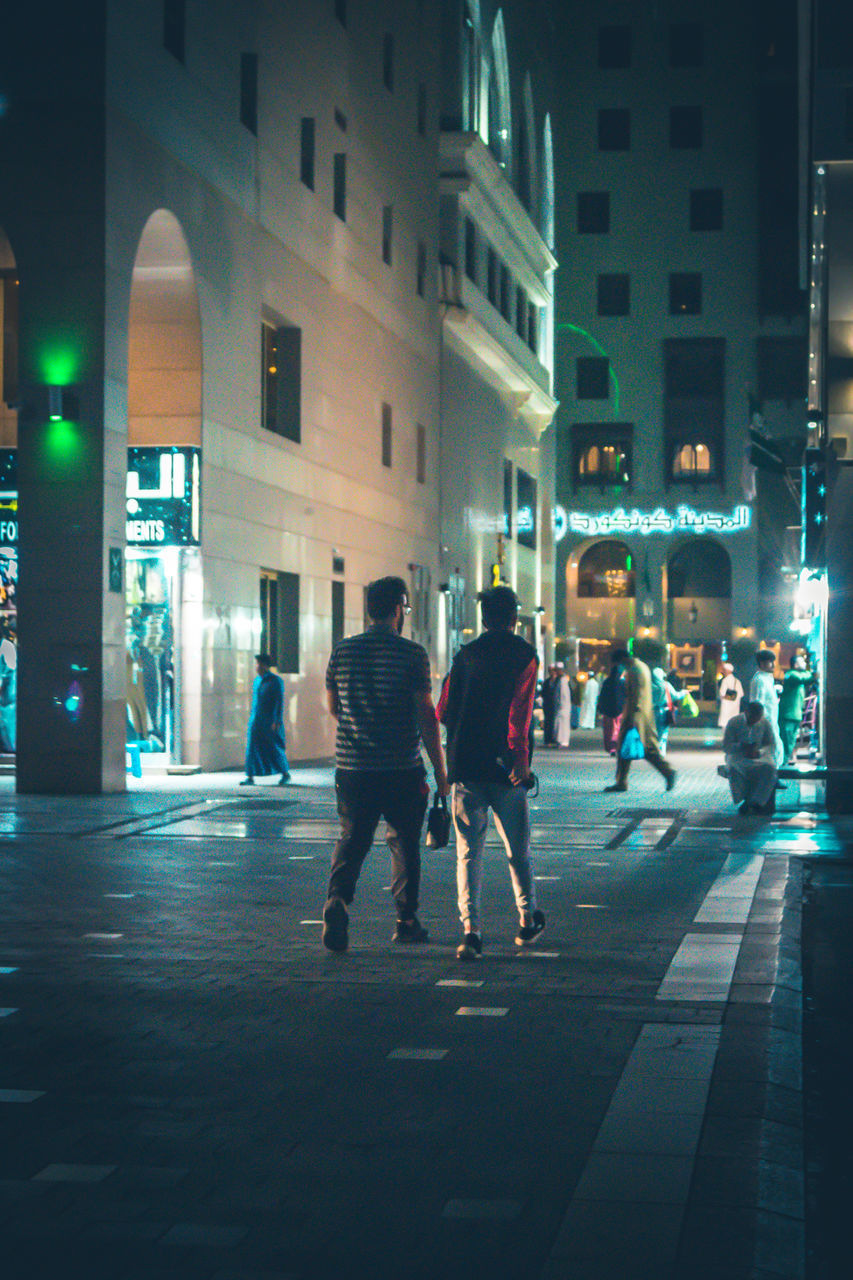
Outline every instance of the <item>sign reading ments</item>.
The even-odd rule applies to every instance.
[[[674,514],[661,508],[648,512],[642,512],[635,508],[628,511],[621,507],[608,512],[594,514],[576,511],[566,512],[562,506],[555,507],[554,516],[555,537],[558,542],[569,532],[587,536],[622,534],[638,534],[642,535],[683,533],[706,534],[714,533],[719,534],[741,532],[751,527],[751,508],[745,504],[736,506],[730,514],[710,511],[698,511],[686,505],[679,506]]]
[[[167,546],[200,545],[200,449],[195,447],[167,447],[133,447],[128,449],[126,540],[129,545],[146,546]],[[0,546],[16,547],[18,538],[18,508],[16,454],[15,449],[0,449]]]

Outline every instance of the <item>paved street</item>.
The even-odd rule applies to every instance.
[[[386,850],[380,844],[368,858],[352,916],[350,953],[337,957],[321,949],[319,920],[335,823],[330,769],[295,769],[292,787],[236,789],[237,776],[142,780],[127,796],[61,800],[0,792],[0,1215],[3,1280],[56,1276],[105,1280],[319,1280],[334,1277],[534,1277],[549,1280],[806,1275],[800,925],[803,878],[812,864],[842,854],[847,833],[816,808],[814,788],[790,786],[773,823],[738,818],[701,735],[670,753],[680,778],[673,794],[644,763],[634,766],[628,795],[603,795],[613,767],[589,735],[577,735],[571,752],[536,756],[543,787],[534,808],[536,871],[548,928],[536,950],[518,953],[507,871],[497,846],[486,864],[484,959],[469,967],[458,964],[453,852],[425,852],[422,919],[431,932],[428,947],[394,948]]]

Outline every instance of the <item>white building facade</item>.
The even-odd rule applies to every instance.
[[[549,341],[554,260],[540,229],[541,208],[525,209],[513,192],[512,172],[472,138],[442,138],[443,77],[463,46],[465,14],[458,5],[460,46],[452,44],[452,5],[405,3],[118,2],[92,6],[84,37],[78,15],[47,44],[35,18],[15,16],[16,66],[5,60],[0,236],[5,328],[2,446],[15,451],[21,523],[17,587],[19,782],[22,790],[111,790],[124,786],[126,733],[160,766],[236,768],[242,759],[255,651],[269,649],[286,684],[288,754],[296,761],[332,753],[335,728],[324,708],[324,669],[333,643],[364,626],[364,589],[371,579],[396,572],[410,584],[413,636],[428,647],[437,679],[475,618],[473,595],[501,558],[541,642],[551,574],[552,377]],[[473,338],[455,339],[444,263],[446,155],[475,148],[473,187],[488,190],[492,236],[503,236],[519,319],[488,316]],[[483,539],[504,521],[504,464],[511,464],[511,521],[524,506],[524,546],[507,527],[505,557]],[[41,121],[61,119],[54,144],[32,154]],[[514,120],[503,40],[501,117]],[[28,86],[27,58],[48,69],[35,95]],[[503,31],[502,16],[492,13],[483,40]],[[64,57],[74,65],[74,90],[58,71]],[[69,583],[70,528],[77,582]],[[483,402],[474,430],[467,405]]]

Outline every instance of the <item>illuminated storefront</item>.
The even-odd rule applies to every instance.
[[[0,753],[14,753],[16,746],[17,666],[17,607],[16,596],[18,563],[17,546],[18,540],[16,454],[13,449],[0,449]]]

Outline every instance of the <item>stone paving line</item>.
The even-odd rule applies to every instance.
[[[645,1276],[651,1263],[659,1276],[686,1253],[685,1225],[712,1085],[727,1034],[758,1025],[769,1049],[773,1086],[796,1091],[797,1064],[785,1018],[738,1022],[730,1029],[724,1021],[734,1006],[749,1012],[772,1010],[776,992],[796,990],[797,956],[780,957],[775,939],[765,950],[750,935],[749,920],[759,932],[779,924],[782,911],[779,885],[780,867],[789,876],[789,854],[803,847],[792,828],[789,848],[781,847],[777,828],[765,854],[731,853],[705,898],[654,999],[668,1006],[668,1021],[643,1023],[577,1184],[541,1280]],[[704,814],[695,828],[671,815],[652,810],[646,816],[626,815],[612,825],[624,852],[674,848],[707,828]],[[516,1200],[447,1200],[441,1216],[454,1221],[513,1221],[521,1208]],[[240,1229],[183,1222],[171,1225],[162,1240],[173,1245],[225,1247],[236,1242]],[[40,1182],[94,1184],[109,1180],[115,1166],[47,1164],[33,1179]],[[753,1250],[756,1262],[784,1263],[781,1276],[800,1275],[795,1264],[773,1254],[777,1232],[756,1233]],[[764,1160],[756,1193],[756,1212],[772,1218],[768,1203],[780,1161]],[[398,1047],[387,1054],[390,1061],[443,1062],[447,1047]],[[457,1007],[455,1015],[476,1020],[508,1019],[512,1007],[484,1004]],[[700,1026],[677,1018],[708,1005],[716,1006],[713,1023]],[[203,839],[215,823],[221,838],[244,838],[226,822],[209,813]],[[85,935],[91,941],[119,941],[123,934],[103,931]],[[480,979],[439,979],[439,986],[484,985]],[[206,865],[226,872],[238,865],[230,859],[214,859]],[[797,1208],[795,1194],[791,1212],[783,1215],[796,1238]],[[330,824],[319,821],[314,835],[327,837]],[[581,910],[605,910],[604,904],[577,903]],[[144,835],[144,818],[127,820],[137,824],[134,835]],[[678,1107],[673,1106],[671,1081],[678,1080]],[[792,1019],[793,1011],[780,1005],[777,1012]],[[115,894],[111,898],[131,902],[134,895]],[[712,1169],[715,1157],[712,1149],[704,1158]],[[772,891],[761,898],[761,886],[766,883]],[[163,827],[181,827],[167,817]],[[699,1269],[682,1273],[699,1279]],[[735,831],[732,821],[720,830]],[[537,958],[560,955],[542,951]]]

